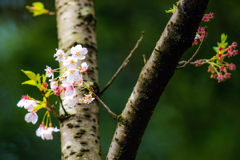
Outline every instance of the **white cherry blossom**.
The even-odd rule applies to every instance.
[[[86,62],[83,62],[81,65],[80,69],[79,67],[80,72],[86,72],[88,68],[88,66]]]
[[[56,49],[57,53],[56,51],[56,54],[54,54],[54,57],[57,57],[55,60],[59,62],[63,61],[64,59],[65,54],[63,50],[59,49]]]
[[[51,80],[50,85],[51,89],[54,90],[58,87],[58,82],[54,80]]]
[[[94,97],[93,99],[92,94],[85,95],[85,96],[84,100],[85,98],[85,103],[89,104],[90,103],[95,99]]]
[[[36,134],[37,136],[42,138],[44,140],[43,130],[44,131],[46,129],[44,124],[40,124],[39,128],[36,130]]]
[[[67,76],[67,81],[71,82],[72,84],[75,80],[76,83],[80,78],[80,75],[77,69],[69,69],[67,70],[65,75]]]
[[[72,97],[76,95],[76,89],[75,91],[74,87],[71,82],[67,81],[68,80],[63,80],[62,83],[62,85],[65,89],[65,96],[72,96]]]
[[[81,60],[85,59],[85,55],[86,55],[88,51],[87,48],[82,47],[79,43],[79,45],[75,45],[77,46],[71,48],[71,52],[73,57],[75,58],[79,58],[77,59]]]
[[[43,140],[47,139],[45,140],[52,140],[53,138],[52,133],[54,132],[58,132],[61,130],[56,127],[55,128],[51,127],[46,128],[42,123],[36,131],[36,134],[37,136],[42,138]]]
[[[92,102],[95,98],[92,97],[92,94],[87,94],[89,95],[84,95],[86,96],[80,99],[79,100],[80,103],[87,103],[88,104]]]
[[[21,108],[24,107],[27,102],[28,98],[28,97],[24,95],[23,97],[22,95],[22,99],[17,103],[17,106]]]
[[[46,72],[46,76],[50,78],[51,76],[53,80],[54,78],[54,73],[53,75],[54,70],[50,67],[48,66],[47,65],[45,70]]]
[[[63,62],[63,66],[67,67],[67,69],[75,69],[77,65],[77,58],[75,58],[70,56],[65,60]]]
[[[76,104],[75,96],[65,96],[63,99],[63,104],[68,104],[71,108],[75,108],[74,107]]]
[[[76,82],[76,84],[80,86],[84,84],[83,77],[82,79],[82,74],[80,74],[79,78]]]
[[[53,137],[52,133],[55,132],[59,132],[60,131],[57,127],[53,128],[54,127],[48,127],[47,129],[43,131],[43,135],[46,140],[52,140],[53,138]]]
[[[36,124],[36,123],[38,119],[38,114],[37,116],[36,112],[32,111],[34,112],[27,113],[25,116],[25,121],[29,123],[30,122],[34,123],[32,124]]]
[[[34,100],[27,100],[24,106],[24,108],[28,110],[29,112],[33,111],[33,108],[38,105],[37,104]]]

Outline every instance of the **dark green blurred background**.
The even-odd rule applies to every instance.
[[[137,160],[240,160],[240,112],[239,99],[240,79],[239,60],[239,55],[228,60],[237,65],[237,70],[232,72],[232,78],[222,83],[217,83],[217,80],[211,80],[206,66],[199,67],[189,66],[182,70],[177,71],[168,85],[157,106],[148,126],[137,155]],[[39,113],[39,120],[37,124],[33,125],[24,121],[24,117],[27,111],[16,106],[22,95],[27,94],[40,100],[41,94],[32,86],[21,86],[22,82],[28,79],[19,69],[31,70],[37,73],[43,73],[46,65],[57,68],[58,64],[53,58],[57,44],[56,17],[46,15],[35,17],[25,9],[25,5],[30,5],[35,1],[27,0],[0,0],[0,160],[60,160],[60,146],[59,133],[54,133],[54,141],[44,141],[34,134],[41,120],[43,111]],[[103,87],[115,72],[129,53],[141,35],[140,31],[145,30],[145,37],[133,56],[128,65],[118,77],[115,82],[105,93],[102,97],[103,101],[117,114],[121,113],[135,84],[143,64],[143,53],[148,58],[171,15],[163,12],[171,7],[175,0],[153,0],[149,1],[137,0],[120,0],[116,1],[108,0],[100,1],[96,0],[95,4],[97,19],[97,31],[99,55],[99,72],[100,86]],[[206,13],[213,12],[215,18],[209,23],[202,23],[202,26],[207,25],[209,34],[197,58],[209,58],[215,54],[212,48],[220,39],[221,32],[228,34],[228,42],[237,41],[240,45],[240,4],[239,0],[211,0]],[[101,105],[100,110],[100,131],[103,159],[105,159],[115,129],[116,123]],[[54,12],[54,0],[42,0],[46,8]],[[187,60],[198,47],[194,46],[182,57]],[[53,125],[58,125],[56,120]]]

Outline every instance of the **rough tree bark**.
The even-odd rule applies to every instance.
[[[58,32],[59,48],[65,51],[65,53],[70,54],[70,49],[77,44],[80,44],[88,49],[88,53],[85,60],[90,66],[88,70],[89,80],[91,82],[93,82],[93,87],[96,93],[99,87],[98,82],[97,47],[95,30],[96,24],[94,9],[94,4],[92,0],[56,0],[55,3],[56,7],[57,23]],[[61,135],[61,143],[62,159],[72,160],[89,159],[96,160],[100,160],[101,156],[99,140],[99,109],[97,101],[95,101],[89,105],[78,103],[72,110],[68,105],[65,108],[69,114],[70,112],[70,118],[65,120],[60,123]],[[83,97],[84,91],[82,91],[76,96]],[[60,108],[60,114],[62,115],[65,113]],[[60,96],[63,98],[64,94]],[[83,62],[79,62],[79,66],[80,64]]]
[[[180,3],[168,23],[150,58],[142,70],[136,85],[122,114],[117,117],[118,125],[111,144],[107,158],[110,160],[114,159],[129,160],[135,159],[141,140],[149,120],[157,103],[167,84],[173,75],[177,65],[184,52],[191,46],[200,22],[205,11],[209,0],[180,0]],[[85,61],[90,64],[89,75],[90,80],[93,84],[95,92],[98,93],[97,56],[97,51],[95,31],[95,16],[92,0],[56,0],[56,8],[59,43],[59,47],[69,53],[70,48],[76,44],[80,44],[88,48],[89,53]],[[60,123],[61,135],[62,159],[74,160],[79,159],[89,159],[96,160],[101,159],[98,128],[98,105],[95,100],[93,104],[87,105],[82,105],[78,104],[74,109],[66,108],[72,116],[68,119]],[[85,93],[80,92],[79,97]],[[59,113],[63,114],[62,109]]]
[[[122,114],[118,116],[118,123],[108,154],[107,159],[112,160],[131,160],[135,159],[139,145],[140,145],[142,137],[155,107],[168,82],[173,75],[177,65],[184,52],[191,46],[196,33],[209,0],[180,0],[180,3],[169,21],[165,29],[155,47],[154,51],[141,72],[137,82]]]

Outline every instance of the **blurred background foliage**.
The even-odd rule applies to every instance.
[[[239,96],[240,64],[239,55],[228,60],[236,64],[237,70],[232,72],[232,78],[222,83],[217,83],[217,80],[210,79],[210,75],[207,71],[207,66],[198,67],[190,66],[176,72],[166,88],[154,112],[146,131],[137,155],[137,160],[215,160],[239,160],[240,138],[240,117]],[[0,160],[43,160],[60,160],[60,148],[59,133],[54,133],[54,141],[44,141],[35,135],[35,131],[41,121],[42,115],[40,111],[39,120],[35,126],[24,121],[25,110],[16,106],[22,95],[28,94],[37,99],[41,99],[41,94],[32,86],[21,86],[22,82],[28,79],[19,69],[31,70],[37,73],[43,73],[46,65],[57,68],[58,64],[53,58],[57,44],[57,34],[55,17],[46,15],[35,17],[25,9],[25,5],[32,5],[33,0],[0,0],[0,131]],[[103,87],[115,72],[132,49],[141,35],[141,31],[145,30],[145,37],[131,59],[129,64],[117,78],[113,85],[102,96],[103,101],[116,113],[120,114],[126,103],[136,82],[141,69],[144,65],[142,55],[149,57],[154,47],[171,15],[164,12],[171,7],[175,0],[153,0],[149,1],[137,0],[130,1],[126,0],[105,0],[95,2],[97,21],[97,30],[99,57],[99,72],[100,86]],[[228,43],[235,41],[240,42],[240,21],[239,0],[226,1],[222,0],[211,0],[205,13],[214,12],[214,18],[211,22],[200,24],[203,26],[207,25],[209,34],[200,52],[196,58],[210,58],[215,54],[212,48],[220,39],[221,32],[228,34]],[[116,123],[102,106],[100,106],[100,131],[103,159],[105,159],[115,129]],[[54,0],[41,0],[47,9],[54,11]],[[184,54],[183,59],[188,59],[197,48],[195,45]],[[58,121],[54,121],[53,126],[58,125]]]

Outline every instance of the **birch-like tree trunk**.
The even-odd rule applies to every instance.
[[[191,46],[200,22],[205,11],[209,0],[180,0],[179,5],[169,21],[154,50],[150,58],[142,70],[140,74],[139,78],[126,106],[121,115],[117,116],[118,124],[108,154],[107,159],[112,160],[130,160],[135,159],[137,152],[139,146],[144,132],[156,105],[168,82],[174,74],[177,65],[184,52]],[[97,56],[97,51],[95,31],[95,17],[92,0],[56,0],[56,8],[59,43],[59,48],[65,50],[68,54],[71,47],[77,44],[80,44],[88,48],[89,53],[85,61],[90,64],[89,74],[89,78],[93,85],[96,94],[98,93]],[[87,105],[78,105],[73,109],[66,107],[67,111],[71,114],[70,118],[61,122],[60,126],[61,132],[61,137],[62,159],[66,159],[70,160],[81,159],[96,160],[101,159],[99,140],[98,123],[98,105],[95,100],[93,104]],[[78,96],[82,96],[85,92],[80,92]],[[63,114],[62,109],[59,113]]]
[[[65,53],[70,54],[70,49],[77,44],[80,44],[88,49],[88,53],[85,60],[89,65],[88,73],[89,77],[89,81],[92,82],[95,92],[98,92],[99,85],[98,82],[98,71],[97,48],[96,36],[95,32],[96,26],[96,22],[94,8],[94,4],[93,0],[55,0],[57,20],[59,48],[65,51]],[[62,159],[73,160],[80,160],[84,159],[89,160],[101,160],[101,155],[99,137],[99,108],[96,100],[89,104],[83,104],[77,103],[77,105],[72,109],[68,106],[65,107],[66,111],[70,114],[70,118],[65,120],[60,123],[61,137],[61,149]],[[84,96],[84,91],[82,91],[76,96],[79,98]],[[60,108],[60,114],[62,115],[65,113]],[[79,62],[78,66],[79,65],[83,62]],[[64,94],[60,96],[63,98]]]

